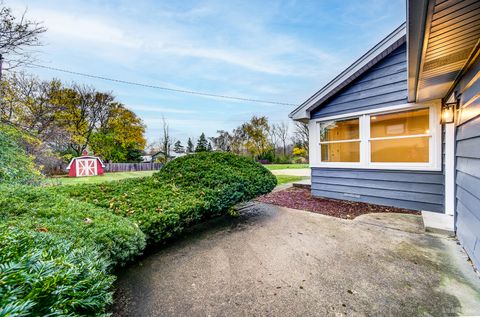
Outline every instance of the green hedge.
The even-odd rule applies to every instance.
[[[145,246],[145,237],[138,227],[123,217],[115,215],[106,210],[87,203],[78,201],[53,192],[46,188],[21,185],[2,185],[0,189],[0,222],[7,225],[14,227],[47,232],[72,242],[74,246],[92,248],[98,248],[111,264],[124,263],[140,253]]]
[[[185,156],[170,162],[157,173],[153,176],[163,182],[171,183],[180,188],[190,190],[212,189],[218,192],[223,190],[230,196],[235,197],[233,203],[250,199],[269,192],[276,186],[276,179],[270,171],[261,164],[249,158],[235,155],[230,153],[216,152],[210,153],[206,152]],[[228,201],[225,205],[231,205]]]
[[[112,298],[111,289],[113,278],[109,273],[113,264],[121,264],[141,253],[145,246],[145,236],[138,227],[127,219],[102,208],[55,193],[46,188],[23,185],[0,185],[0,316],[65,316],[102,315]]]
[[[141,252],[145,245],[145,234],[150,242],[161,243],[178,234],[192,224],[214,216],[226,214],[234,204],[269,192],[276,186],[276,179],[267,169],[250,159],[224,153],[203,153],[186,156],[170,162],[158,173],[151,177],[98,184],[50,187],[35,187],[23,185],[0,185],[0,316],[58,316],[103,315],[112,298],[111,289],[113,278],[109,274],[112,263],[123,263]]]
[[[107,305],[112,302],[112,295],[110,289],[114,280],[113,276],[108,274],[108,262],[95,250],[87,247],[77,248],[69,241],[51,234],[9,227],[2,224],[0,228],[0,316],[98,316],[105,313]]]
[[[117,214],[125,216],[137,223],[141,229],[147,236],[150,242],[160,243],[183,231],[187,227],[202,220],[215,216],[227,213],[232,206],[239,202],[248,200],[271,191],[276,186],[276,178],[266,168],[250,159],[227,153],[206,153],[190,155],[173,160],[152,177],[125,180],[94,185],[81,185],[57,187],[51,189],[110,210]]]
[[[0,124],[0,184],[5,183],[28,184],[37,183],[40,179],[40,173],[36,168],[32,158],[25,151],[20,144],[23,139],[28,139],[30,138],[15,128],[4,124]]]

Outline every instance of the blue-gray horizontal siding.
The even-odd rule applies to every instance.
[[[444,176],[442,171],[427,172],[419,171],[376,170],[366,169],[346,169],[312,168],[312,194],[316,196],[350,200],[419,210],[426,210],[440,212],[444,212]],[[393,105],[407,103],[407,80],[406,45],[404,44],[389,54],[363,74],[312,112],[312,118],[318,118]]]
[[[311,117],[316,118],[370,109],[387,106],[402,104],[407,102],[407,77],[406,54],[406,45],[403,44],[380,61],[355,80],[333,96],[318,108],[312,111]]]
[[[438,212],[443,212],[444,208],[444,177],[442,171],[405,171],[358,169],[336,168],[312,168],[312,195],[319,197],[323,197],[356,201],[389,206],[419,210],[426,210]]]
[[[475,99],[480,90],[480,79],[473,83],[471,81],[480,69],[480,59],[472,67],[461,80],[455,90],[462,93],[460,103],[461,108],[459,118],[456,134],[456,229],[457,235],[460,241],[476,266],[480,269],[480,98]]]

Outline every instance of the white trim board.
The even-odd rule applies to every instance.
[[[450,123],[445,125],[445,213],[449,215],[454,215],[455,211],[455,132],[456,128],[454,123]]]

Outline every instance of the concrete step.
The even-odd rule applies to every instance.
[[[425,231],[428,232],[446,235],[451,236],[455,236],[454,225],[454,219],[453,215],[449,215],[442,213],[433,212],[427,211],[422,211],[422,215]]]

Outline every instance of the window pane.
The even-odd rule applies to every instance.
[[[429,109],[422,109],[418,110],[381,115],[372,115],[370,118],[370,132],[371,138],[397,136],[423,134],[429,134]]]
[[[418,137],[416,138],[404,138],[398,139],[376,140],[370,141],[371,147],[371,162],[392,162],[425,163],[429,163],[429,137]]]
[[[342,143],[337,143],[321,144],[321,162],[360,162],[360,142],[340,142]]]
[[[332,121],[324,122],[320,124],[320,142],[330,141],[347,140],[355,139],[359,139],[359,118],[354,118],[356,119],[352,119],[337,121]]]

